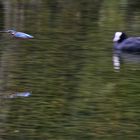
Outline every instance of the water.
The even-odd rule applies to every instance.
[[[129,35],[140,35],[139,29],[140,2],[137,0],[133,1],[129,0],[120,0],[116,1],[108,0],[83,0],[79,1],[49,0],[24,0],[20,1],[0,0],[0,18],[1,16],[0,30],[15,29],[32,35],[36,38],[33,40],[17,40],[12,38],[7,34],[0,34],[0,114],[0,140],[24,140],[22,139],[32,140],[115,140],[125,139],[130,140],[134,139],[139,140],[140,123],[139,122],[140,114],[139,110],[140,104],[139,84],[140,80],[140,67],[139,63],[121,63],[119,72],[114,71],[112,60],[112,39],[115,31],[125,31]],[[31,96],[26,98],[17,98],[11,99],[2,97],[11,93],[21,93],[26,91],[31,92]]]

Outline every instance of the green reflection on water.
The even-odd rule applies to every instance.
[[[18,91],[28,91],[32,92],[32,96],[28,98],[19,98],[11,100],[1,98],[1,112],[2,126],[0,130],[1,138],[6,139],[43,139],[58,140],[105,139],[139,139],[139,82],[139,65],[131,64],[122,64],[120,73],[114,73],[112,63],[112,37],[115,31],[120,29],[128,30],[129,33],[136,31],[128,27],[130,26],[127,22],[127,6],[131,9],[131,4],[124,5],[119,1],[108,1],[99,0],[87,1],[83,0],[80,2],[73,1],[69,2],[65,1],[47,1],[31,3],[27,1],[19,2],[11,2],[8,6],[14,6],[18,11],[23,11],[18,14],[11,9],[13,18],[10,18],[11,25],[6,23],[9,29],[18,19],[21,19],[15,26],[18,30],[22,30],[35,36],[35,40],[16,40],[11,38],[7,35],[3,36],[1,44],[1,68],[0,72],[1,82],[1,95]],[[138,21],[136,19],[133,23],[137,25]]]

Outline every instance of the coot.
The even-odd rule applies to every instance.
[[[127,35],[123,32],[116,32],[113,39],[114,45],[114,49],[117,50],[125,52],[134,53],[140,53],[140,37],[127,37]]]

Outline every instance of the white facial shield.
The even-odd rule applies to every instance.
[[[122,36],[122,32],[116,32],[114,37],[113,40],[115,42],[119,41],[120,39],[121,34]]]

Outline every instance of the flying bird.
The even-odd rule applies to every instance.
[[[5,31],[0,31],[0,32],[7,33],[11,34],[12,36],[13,37],[19,39],[33,39],[34,37],[33,36],[23,32],[19,32],[14,30],[9,30]]]

